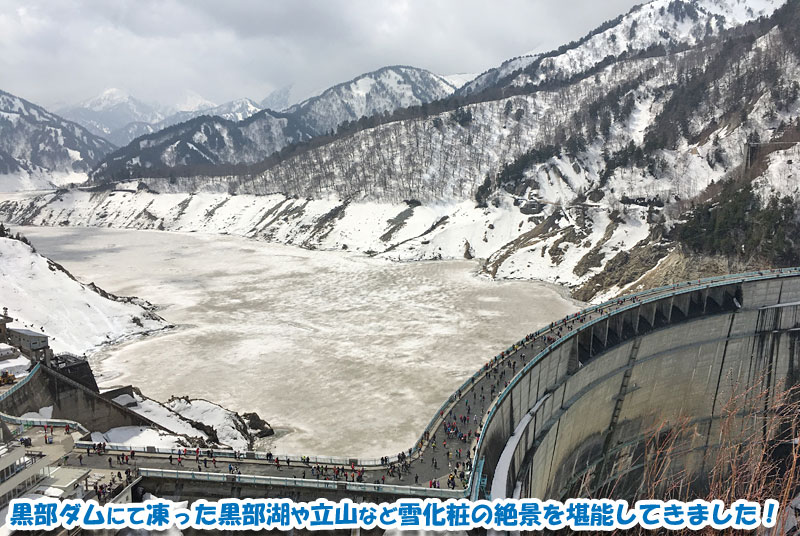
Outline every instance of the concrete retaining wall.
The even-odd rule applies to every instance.
[[[90,430],[104,432],[112,428],[124,426],[155,426],[153,422],[118,404],[104,398],[95,392],[55,371],[44,367],[39,367],[28,381],[6,397],[0,401],[0,412],[18,416],[31,412],[37,412],[44,407],[53,406],[52,418],[78,421]]]

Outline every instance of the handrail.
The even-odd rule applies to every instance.
[[[311,456],[306,457],[301,455],[280,455],[280,462],[288,459],[293,463],[305,465],[323,464],[338,465],[350,467],[351,463],[363,467],[377,467],[382,465],[379,459],[367,459],[359,460],[354,458]],[[195,454],[197,447],[182,446],[168,447],[133,445],[118,443],[105,443],[105,451],[131,452],[168,455],[175,455],[182,454],[185,450],[187,455]],[[232,449],[206,448],[200,448],[200,453],[205,456],[210,451],[214,457],[224,459],[237,459],[243,461],[270,461],[279,457],[275,455],[268,459],[269,452],[262,451],[240,451]],[[98,442],[82,439],[75,442],[75,447],[80,449],[91,448]]]
[[[5,392],[0,394],[0,401],[4,400],[21,387],[28,382],[31,378],[39,369],[41,365],[40,363],[37,363],[26,376],[21,379],[20,381],[13,385],[10,389]]]
[[[556,348],[587,328],[607,319],[619,313],[633,309],[647,303],[653,303],[665,297],[659,294],[639,301],[638,297],[650,292],[643,291],[635,294],[624,296],[594,307],[595,311],[599,306],[610,306],[618,303],[620,299],[626,301],[636,297],[636,301],[621,306],[581,325],[576,329],[568,332],[546,347],[519,371],[493,402],[489,410],[482,429],[486,429],[493,418],[501,403],[506,399],[513,388],[517,385],[521,378]],[[736,281],[743,283],[785,277],[795,277],[800,275],[800,268],[780,269],[756,271],[739,274],[698,279],[697,284],[693,281],[658,287],[660,291],[670,290],[674,291],[668,296],[673,296],[712,287],[724,286]],[[481,456],[485,434],[482,432],[477,442],[475,460]],[[470,475],[469,483],[467,488],[471,490],[474,485],[477,471],[473,471]]]
[[[89,433],[89,430],[80,423],[71,420],[63,419],[41,419],[25,418],[9,415],[0,411],[0,421],[12,424],[27,426],[45,426],[62,427],[67,425],[84,433]],[[4,393],[0,394],[0,401],[4,400],[24,385],[40,370],[41,364],[37,363],[25,377]]]
[[[344,490],[362,492],[386,493],[407,496],[450,498],[464,498],[469,490],[452,490],[448,489],[351,482],[340,480],[322,480],[291,477],[280,477],[257,475],[185,471],[139,468],[139,475],[143,477],[171,478],[189,480],[224,483],[229,482],[292,487],[301,487],[319,489]]]

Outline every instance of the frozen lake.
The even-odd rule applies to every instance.
[[[393,454],[412,445],[440,404],[471,374],[490,357],[524,335],[578,308],[551,286],[533,282],[496,282],[475,275],[475,262],[457,261],[398,264],[342,252],[310,251],[230,236],[87,228],[26,228],[19,228],[40,252],[58,261],[84,282],[92,281],[114,294],[139,296],[161,306],[160,314],[179,329],[111,347],[93,355],[92,365],[102,388],[133,383],[146,395],[163,401],[176,394],[208,399],[240,412],[255,411],[279,431],[268,444],[274,452],[371,457]]]

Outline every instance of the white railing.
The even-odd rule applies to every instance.
[[[328,480],[307,479],[290,477],[279,477],[256,475],[182,471],[140,468],[139,475],[143,477],[170,478],[174,479],[211,482],[263,485],[286,487],[380,493],[414,497],[464,498],[467,494],[467,490],[456,490],[382,484],[376,484]]]

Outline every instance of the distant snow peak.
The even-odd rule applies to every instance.
[[[361,118],[434,101],[447,97],[455,91],[454,85],[443,77],[426,70],[408,66],[388,66],[359,76],[349,81],[338,84],[327,89],[320,94],[291,107],[286,111],[301,119],[314,135],[321,135],[333,130],[346,121],[355,121]]]
[[[217,104],[205,98],[196,92],[191,90],[186,90],[175,106],[176,111],[181,112],[192,112],[204,110],[212,108]]]
[[[79,106],[95,111],[100,111],[107,110],[113,107],[124,103],[130,101],[131,97],[129,93],[126,90],[117,88],[107,88],[98,95],[81,103]]]
[[[454,87],[454,89],[457,89],[476,78],[479,73],[453,73],[455,74],[442,75],[443,80],[444,79]]]
[[[292,85],[288,85],[274,90],[265,97],[260,103],[261,108],[269,109],[275,111],[283,111],[293,104],[292,99]]]

